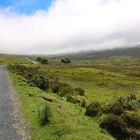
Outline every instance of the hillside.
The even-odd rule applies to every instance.
[[[140,46],[134,46],[136,47],[124,48],[126,47],[122,48],[114,49],[99,51],[89,51],[70,54],[64,54],[56,56],[51,56],[54,57],[58,57],[56,58],[65,57],[63,56],[69,57],[75,59],[91,59],[108,57],[117,56],[126,56],[139,57],[140,55]]]

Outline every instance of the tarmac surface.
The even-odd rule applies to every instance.
[[[8,78],[7,74],[6,69],[4,66],[0,66],[0,140],[20,140],[20,137],[16,129],[15,127],[14,129],[15,119],[14,121],[13,111],[12,100],[11,100],[9,84]]]

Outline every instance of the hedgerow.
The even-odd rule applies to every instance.
[[[36,86],[41,89],[43,90],[47,90],[49,87],[49,81],[45,73],[41,71],[36,67],[29,67],[22,65],[14,64],[16,65],[9,65],[8,68],[11,72],[15,73],[22,76],[28,81],[30,85],[35,86]]]

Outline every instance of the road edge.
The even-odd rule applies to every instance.
[[[15,122],[13,126],[17,131],[17,132],[19,135],[21,139],[22,140],[28,140],[32,137],[30,137],[30,132],[27,126],[27,124],[23,116],[23,112],[22,109],[21,104],[18,97],[17,96],[16,92],[12,84],[12,82],[8,73],[8,71],[6,67],[6,72],[8,80],[9,89],[10,97],[12,102],[13,112],[11,115],[12,115],[14,119],[14,123]]]

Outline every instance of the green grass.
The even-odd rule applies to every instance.
[[[46,92],[42,91],[38,88],[29,86],[23,78],[19,76],[9,72],[9,74],[21,103],[23,109],[23,113],[27,122],[28,127],[31,131],[31,140],[110,140],[115,139],[99,127],[99,124],[103,116],[99,117],[92,118],[85,116],[85,109],[81,107],[77,104],[70,103],[61,99],[58,95],[54,94],[50,89]],[[121,58],[118,58],[118,65],[112,69],[110,69],[111,64],[111,60],[107,60],[105,65],[99,69],[93,68],[91,64],[93,65],[93,62],[89,61],[90,65],[85,66],[78,66],[86,62],[82,61],[74,61],[72,65],[68,66],[52,65],[43,66],[39,66],[41,70],[45,71],[48,76],[49,80],[54,80],[57,78],[61,81],[65,82],[71,85],[75,88],[80,87],[84,88],[86,92],[87,102],[89,103],[92,101],[98,101],[105,104],[110,103],[117,99],[118,97],[122,96],[126,96],[130,94],[135,94],[140,99],[140,79],[135,74],[137,72],[134,65],[130,66],[133,60],[127,61],[123,67],[122,64]],[[52,115],[51,119],[51,123],[41,127],[38,116],[38,111],[40,107],[44,105],[45,102],[50,106]],[[53,102],[48,102],[39,97],[41,96],[53,99]],[[103,60],[99,63],[99,59],[96,63],[98,62],[101,66],[103,61]],[[136,68],[139,69],[139,63]],[[131,71],[135,75],[130,74]],[[126,64],[130,64],[127,67]]]
[[[60,80],[66,82],[70,84],[75,88],[79,86],[84,88],[86,91],[87,97],[91,100],[109,101],[113,99],[115,99],[119,96],[125,96],[133,93],[138,95],[139,97],[140,85],[140,79],[136,77],[129,76],[119,73],[114,72],[110,72],[106,70],[100,70],[92,68],[73,68],[61,67],[55,68],[51,67],[47,67],[43,70],[46,71],[46,72],[50,79],[53,79],[57,77]]]
[[[20,56],[8,55],[0,55],[0,64],[2,65],[13,64],[17,63],[22,64],[30,64],[30,62],[26,60],[24,56]]]
[[[60,100],[58,96],[54,94],[49,92],[47,93],[42,91],[37,88],[30,87],[21,77],[11,73],[9,73],[11,79],[16,90],[21,103],[23,109],[23,113],[27,122],[28,126],[31,131],[32,140],[62,140],[72,140],[70,139],[77,140],[92,140],[90,139],[96,140],[100,139],[101,140],[110,140],[114,139],[109,135],[103,133],[99,127],[98,121],[100,120],[96,119],[92,119],[84,115],[85,111],[85,110],[78,105],[67,102]],[[52,119],[51,123],[46,125],[47,126],[41,126],[39,122],[38,114],[38,110],[40,106],[42,106],[45,101],[37,96],[43,96],[57,100],[55,101],[57,102],[49,103],[48,103],[50,106],[53,114],[51,119]]]

